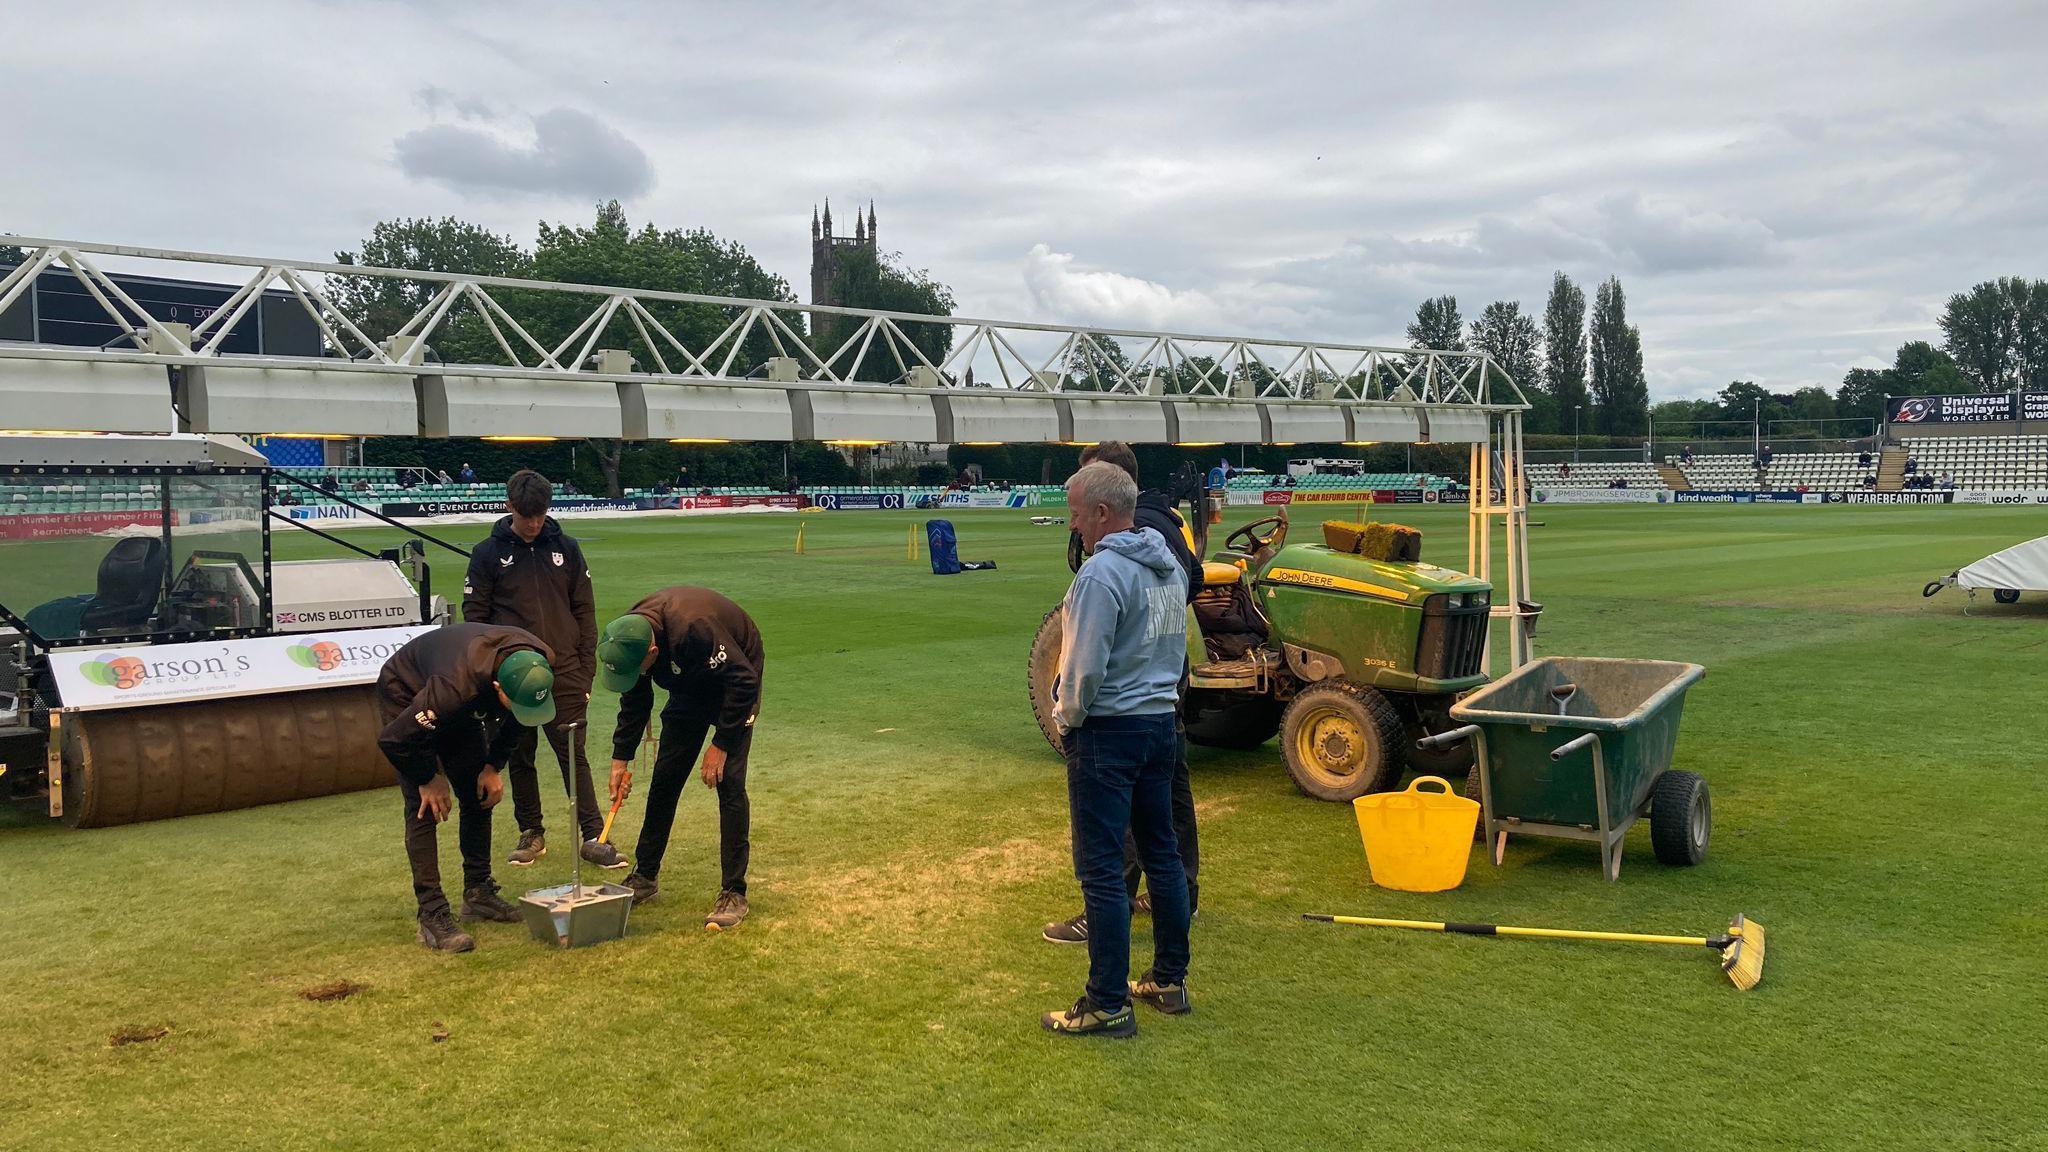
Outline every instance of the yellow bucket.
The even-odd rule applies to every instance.
[[[1481,805],[1455,793],[1447,779],[1428,775],[1415,780],[1406,791],[1372,794],[1354,799],[1354,807],[1373,882],[1382,887],[1401,891],[1434,892],[1456,888],[1464,879]],[[1425,784],[1436,784],[1436,789],[1424,790]]]

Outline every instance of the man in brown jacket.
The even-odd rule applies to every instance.
[[[760,633],[744,609],[713,590],[696,587],[672,587],[652,594],[607,626],[597,650],[603,684],[622,695],[614,739],[610,793],[615,801],[626,795],[632,785],[629,765],[652,712],[656,684],[669,691],[634,870],[625,880],[637,903],[652,899],[680,795],[708,732],[712,738],[699,772],[706,785],[718,791],[722,888],[705,926],[717,929],[733,927],[747,915],[746,872],[749,855],[750,808],[745,784],[752,733],[760,701],[764,657]]]
[[[545,478],[532,470],[520,470],[507,483],[508,515],[499,520],[488,537],[473,550],[464,586],[464,621],[520,627],[542,639],[556,654],[558,705],[557,719],[543,730],[569,791],[573,764],[582,857],[603,868],[624,868],[629,863],[609,844],[598,843],[602,822],[585,749],[586,708],[593,672],[596,631],[591,577],[580,547],[548,513],[554,489]],[[509,862],[529,866],[547,852],[537,763],[538,732],[521,728],[507,771],[520,836]]]
[[[405,844],[418,906],[418,939],[433,950],[469,952],[475,941],[457,926],[441,884],[436,825],[459,809],[465,916],[508,922],[520,920],[519,912],[499,896],[491,868],[491,810],[503,796],[500,771],[522,731],[551,721],[556,716],[549,648],[537,638],[521,629],[464,623],[428,631],[405,644],[384,663],[375,688],[380,723],[379,746],[397,772],[405,806]]]

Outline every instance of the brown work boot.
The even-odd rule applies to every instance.
[[[744,894],[728,890],[721,892],[712,911],[705,919],[706,929],[723,930],[738,925],[748,914],[750,909]]]
[[[417,938],[423,944],[433,950],[455,953],[465,953],[474,949],[474,938],[461,929],[448,911],[444,910],[434,913],[421,913],[418,922]]]

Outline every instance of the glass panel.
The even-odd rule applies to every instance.
[[[250,628],[262,623],[261,478],[254,476],[129,477],[48,475],[33,477],[0,477],[0,602],[45,639],[137,635],[150,632]]]

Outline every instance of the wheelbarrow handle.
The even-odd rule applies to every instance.
[[[1441,733],[1424,737],[1417,741],[1417,747],[1426,749],[1434,748],[1457,742],[1479,733],[1481,728],[1474,724],[1469,724]]]
[[[1550,757],[1553,762],[1557,761],[1585,746],[1597,744],[1599,734],[1592,732],[1588,732],[1560,746],[1551,752]]]

